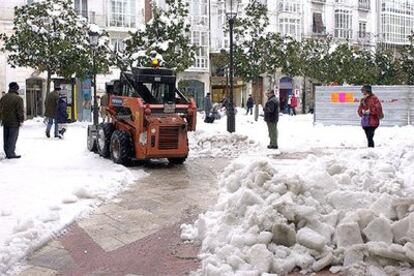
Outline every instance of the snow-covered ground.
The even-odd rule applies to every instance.
[[[182,238],[192,240],[197,239],[202,241],[201,257],[202,267],[195,275],[267,275],[262,273],[271,273],[283,275],[295,269],[306,272],[317,271],[330,266],[332,271],[342,271],[351,275],[413,275],[414,255],[414,139],[414,126],[388,128],[380,127],[375,135],[376,149],[367,149],[365,136],[361,128],[352,126],[314,126],[310,115],[293,117],[281,116],[279,126],[279,146],[281,153],[265,148],[268,142],[266,126],[261,117],[256,123],[251,116],[245,116],[239,112],[237,119],[237,135],[224,135],[226,121],[222,119],[211,125],[200,123],[198,132],[194,134],[192,146],[205,155],[239,156],[223,173],[219,182],[219,197],[216,205],[200,216],[194,225],[182,225]],[[230,154],[228,144],[222,141],[227,140],[237,145]],[[220,133],[218,140],[216,132]]]
[[[132,182],[145,174],[141,169],[130,170],[87,151],[86,146],[86,124],[71,124],[63,140],[45,138],[45,127],[41,119],[26,121],[20,131],[16,153],[22,155],[21,159],[0,159],[0,197],[0,275],[11,273],[20,259],[43,244],[77,217],[88,213],[104,201],[114,196]],[[3,147],[3,138],[1,130],[0,143]]]
[[[239,110],[236,120],[236,134],[227,134],[225,117],[212,124],[205,124],[199,116],[197,131],[190,134],[190,158],[232,157],[236,159],[224,172],[220,180],[218,202],[193,225],[183,226],[182,237],[203,240],[201,255],[203,262],[201,274],[222,275],[250,270],[251,276],[263,271],[284,273],[296,266],[308,271],[318,269],[327,264],[335,265],[350,264],[363,258],[365,264],[379,261],[382,267],[386,264],[414,264],[414,215],[409,215],[414,209],[414,166],[414,127],[378,128],[375,139],[378,148],[366,149],[365,133],[358,127],[313,125],[311,116],[281,116],[279,126],[279,142],[280,152],[267,149],[268,140],[267,129],[262,116],[257,122]],[[0,274],[11,273],[20,259],[44,243],[77,217],[88,213],[104,201],[112,197],[144,174],[140,167],[131,169],[116,165],[86,150],[86,124],[71,124],[64,140],[45,138],[42,119],[24,122],[17,145],[17,153],[22,155],[22,159],[0,160]],[[355,271],[366,273],[361,264]],[[391,273],[394,266],[387,268],[387,275]],[[348,233],[363,233],[353,237]],[[371,267],[372,272],[380,268]]]

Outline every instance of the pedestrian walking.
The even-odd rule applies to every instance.
[[[275,96],[274,91],[275,90],[270,90],[267,94],[268,99],[265,105],[264,110],[264,119],[267,124],[270,141],[270,143],[268,146],[269,149],[278,149],[278,145],[277,138],[278,136],[277,125],[279,117],[279,104]]]
[[[67,129],[68,116],[67,109],[67,100],[66,95],[62,94],[60,94],[58,101],[56,119],[59,127],[58,136],[62,140],[63,136]]]
[[[361,89],[363,96],[360,102],[358,109],[358,114],[361,118],[361,125],[365,133],[368,143],[368,147],[375,147],[374,140],[375,131],[380,124],[380,120],[384,117],[381,103],[377,96],[372,92],[372,87],[369,85],[364,85]]]
[[[247,110],[246,114],[247,116],[250,110],[250,112],[251,116],[253,113],[254,100],[251,94],[250,94],[246,103]]]
[[[0,121],[2,122],[3,130],[3,146],[5,154],[7,159],[20,158],[22,155],[16,155],[15,151],[17,139],[18,139],[19,131],[20,126],[23,124],[24,118],[24,108],[23,99],[18,95],[19,85],[15,82],[11,82],[9,85],[9,90],[7,94],[3,96],[0,100]]]
[[[209,120],[210,115],[212,108],[212,103],[210,97],[210,93],[207,93],[204,99],[204,104],[205,118],[204,122],[208,122]]]
[[[290,115],[295,115],[296,117],[296,108],[298,104],[298,101],[296,96],[294,95],[292,95],[290,101]]]
[[[55,87],[54,91],[50,92],[46,97],[45,102],[45,114],[44,114],[47,119],[46,135],[49,139],[50,137],[50,131],[53,124],[54,124],[54,137],[58,138],[59,136],[59,132],[58,134],[59,129],[57,119],[57,108],[59,97],[59,93],[61,89],[60,87]]]

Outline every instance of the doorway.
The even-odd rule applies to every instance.
[[[43,80],[41,79],[30,79],[26,80],[26,118],[31,119],[38,116],[42,116],[43,114],[43,101],[42,88]]]
[[[289,112],[288,103],[289,96],[291,96],[293,92],[293,82],[292,78],[288,77],[284,77],[280,79],[279,97],[280,107],[280,112],[284,113],[288,113]]]
[[[204,95],[205,85],[203,82],[196,80],[183,80],[179,81],[178,86],[181,92],[186,96],[195,100],[197,107],[198,110],[203,109]]]

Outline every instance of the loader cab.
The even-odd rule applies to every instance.
[[[133,68],[132,71],[123,72],[119,81],[114,81],[113,86],[113,94],[126,97],[139,97],[143,99],[144,103],[149,104],[156,104],[177,103],[187,104],[191,102],[176,88],[176,78],[172,70],[162,68]]]

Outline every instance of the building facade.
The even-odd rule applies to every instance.
[[[269,7],[269,31],[291,36],[299,40],[307,38],[331,36],[336,42],[347,42],[373,50],[378,46],[397,49],[407,43],[407,38],[414,26],[414,0],[260,0]],[[212,91],[213,101],[219,101],[228,94],[228,66],[217,66],[221,61],[221,51],[229,49],[229,37],[225,31],[228,21],[226,17],[224,0],[186,0],[189,6],[189,21],[191,25],[190,35],[192,43],[198,47],[194,64],[187,70],[179,75],[179,86],[187,94],[195,98],[198,105],[202,106],[203,95]],[[111,43],[115,51],[124,51],[124,39],[128,37],[128,32],[139,28],[151,18],[150,0],[74,0],[74,6],[77,12],[93,23],[108,31]],[[257,102],[262,103],[264,91],[268,89],[274,89],[279,93],[279,97],[287,97],[293,94],[301,98],[310,92],[313,84],[305,81],[301,78],[294,78],[277,72],[270,77],[264,77],[256,84],[247,84],[239,79],[235,78],[234,102],[239,106],[243,105],[249,94],[255,95]],[[17,81],[22,89],[29,115],[41,114],[40,105],[46,93],[45,74],[29,68],[11,68],[7,63],[7,57],[0,53],[0,90],[6,90],[8,82]],[[0,2],[0,32],[10,34],[13,26],[14,7],[24,5],[35,0],[10,0]],[[98,90],[103,91],[106,82],[119,76],[119,69],[111,68],[109,75],[98,75],[97,80]],[[79,111],[83,108],[84,97],[80,89],[88,90],[88,83],[84,84],[77,83],[71,88],[78,91],[79,100],[76,106]],[[239,8],[239,17],[242,13],[249,0],[243,0]],[[165,6],[165,0],[155,0],[161,8]]]
[[[142,27],[151,17],[151,11],[150,0],[73,0],[74,7],[77,13],[87,18],[89,22],[97,25],[108,32],[111,45],[114,50],[121,53],[124,49],[124,39],[128,37],[128,32]],[[195,98],[200,105],[205,92],[210,88],[209,71],[209,0],[204,0],[188,1],[189,7],[189,18],[191,25],[191,41],[198,47],[194,64],[189,69],[177,76],[185,82],[186,93]],[[46,94],[46,74],[30,68],[11,68],[7,62],[7,55],[0,53],[0,91],[7,91],[7,84],[12,81],[17,81],[21,88],[21,94],[25,101],[26,113],[28,118],[43,115],[43,104]],[[83,109],[90,109],[91,96],[90,91],[90,80],[82,83],[78,80],[63,81],[56,78],[57,83],[65,86],[70,92],[70,97],[73,101],[73,120],[82,120],[87,111],[83,113]],[[0,1],[0,33],[12,34],[14,12],[14,7],[32,3],[36,0],[11,0],[9,1]],[[106,82],[119,77],[119,69],[111,68],[108,75],[97,75],[97,92],[104,92]],[[166,4],[161,0],[157,3],[162,7]]]

